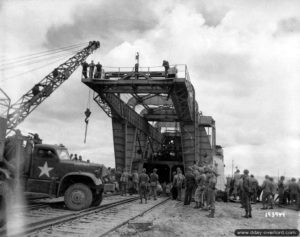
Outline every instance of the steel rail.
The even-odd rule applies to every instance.
[[[164,200],[149,208],[141,213],[140,213],[137,215],[128,219],[120,224],[119,224],[110,230],[100,235],[99,237],[103,237],[107,235],[112,232],[128,223],[130,221],[137,218],[137,217],[142,216],[146,213],[159,206],[163,204],[169,200],[170,200],[170,197],[168,197],[168,198]]]
[[[135,201],[139,199],[139,197],[135,197],[124,200],[118,201],[100,206],[96,207],[92,207],[84,210],[75,212],[57,217],[50,218],[48,219],[33,223],[27,224],[29,225],[24,226],[24,231],[23,231],[19,233],[14,233],[9,237],[23,236],[27,234],[47,228],[51,226],[60,224],[71,221],[75,219],[81,218],[81,217],[96,213],[110,208],[128,203]],[[5,235],[7,231],[8,230],[4,229],[0,231],[0,236],[5,236]]]

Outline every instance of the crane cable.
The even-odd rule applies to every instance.
[[[74,53],[74,50],[77,50],[81,47],[75,47],[65,50],[54,52],[41,55],[39,55],[25,59],[19,60],[17,60],[13,62],[4,63],[0,65],[0,70],[3,71],[14,69],[17,67],[24,66],[29,66],[27,65],[38,63],[42,61],[40,60],[47,60],[50,58],[56,57],[67,54],[72,53]]]
[[[84,122],[85,120],[85,128],[84,143],[86,143],[87,132],[88,128],[89,118],[91,114],[90,108],[91,100],[91,89],[89,89],[88,100],[87,104],[87,108],[84,113],[85,115],[86,116]]]
[[[0,58],[0,62],[5,63],[3,64],[9,63],[11,61],[15,62],[16,61],[25,60],[25,59],[50,53],[57,53],[54,51],[65,51],[71,49],[75,47],[81,47],[88,42],[83,42],[85,43],[80,43],[71,45],[58,48],[41,51],[27,55],[23,55],[12,58],[5,59],[4,60],[5,56],[2,56],[1,60]],[[6,60],[6,63],[5,62]]]
[[[10,76],[3,78],[5,79],[1,79],[2,82],[7,81],[9,79],[15,78],[20,76],[34,71],[39,70],[43,68],[47,67],[52,64],[56,63],[67,57],[72,55],[72,53],[67,53],[69,54],[65,54],[55,58],[55,60],[49,61],[46,62],[46,64],[40,65],[39,66],[34,68],[30,70],[19,73],[12,75],[8,75]]]

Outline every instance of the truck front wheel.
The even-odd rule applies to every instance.
[[[64,195],[64,200],[66,205],[69,209],[77,211],[80,210],[85,209],[91,206],[93,199],[93,195],[91,189],[86,185],[81,183],[78,183],[71,185],[66,191]]]

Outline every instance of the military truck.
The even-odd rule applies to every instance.
[[[81,161],[71,160],[67,148],[62,145],[57,145],[39,144],[30,137],[25,137],[20,134],[6,138],[3,157],[6,161],[7,166],[11,173],[12,177],[21,179],[23,189],[25,194],[36,195],[46,195],[50,197],[59,197],[64,196],[64,201],[67,207],[72,210],[79,210],[101,204],[104,185],[101,178],[104,167],[103,165]],[[19,167],[20,172],[15,171]]]
[[[5,218],[6,200],[10,198],[9,193],[14,190],[17,180],[21,185],[21,195],[34,197],[35,196],[60,197],[64,197],[65,204],[69,209],[78,211],[93,206],[97,206],[101,203],[103,196],[104,185],[102,180],[102,176],[106,169],[103,165],[76,160],[71,160],[67,148],[62,145],[54,145],[42,144],[29,136],[23,136],[18,130],[16,134],[5,139],[4,151],[0,165],[0,224],[2,225]]]

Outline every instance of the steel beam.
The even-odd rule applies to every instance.
[[[137,128],[142,131],[156,141],[160,143],[161,143],[163,136],[160,132],[151,125],[142,117],[125,103],[117,96],[113,94],[107,93],[109,94],[101,94],[101,99],[106,101],[106,102],[114,113],[121,118],[127,121],[133,126]],[[93,98],[97,101],[100,97]]]

